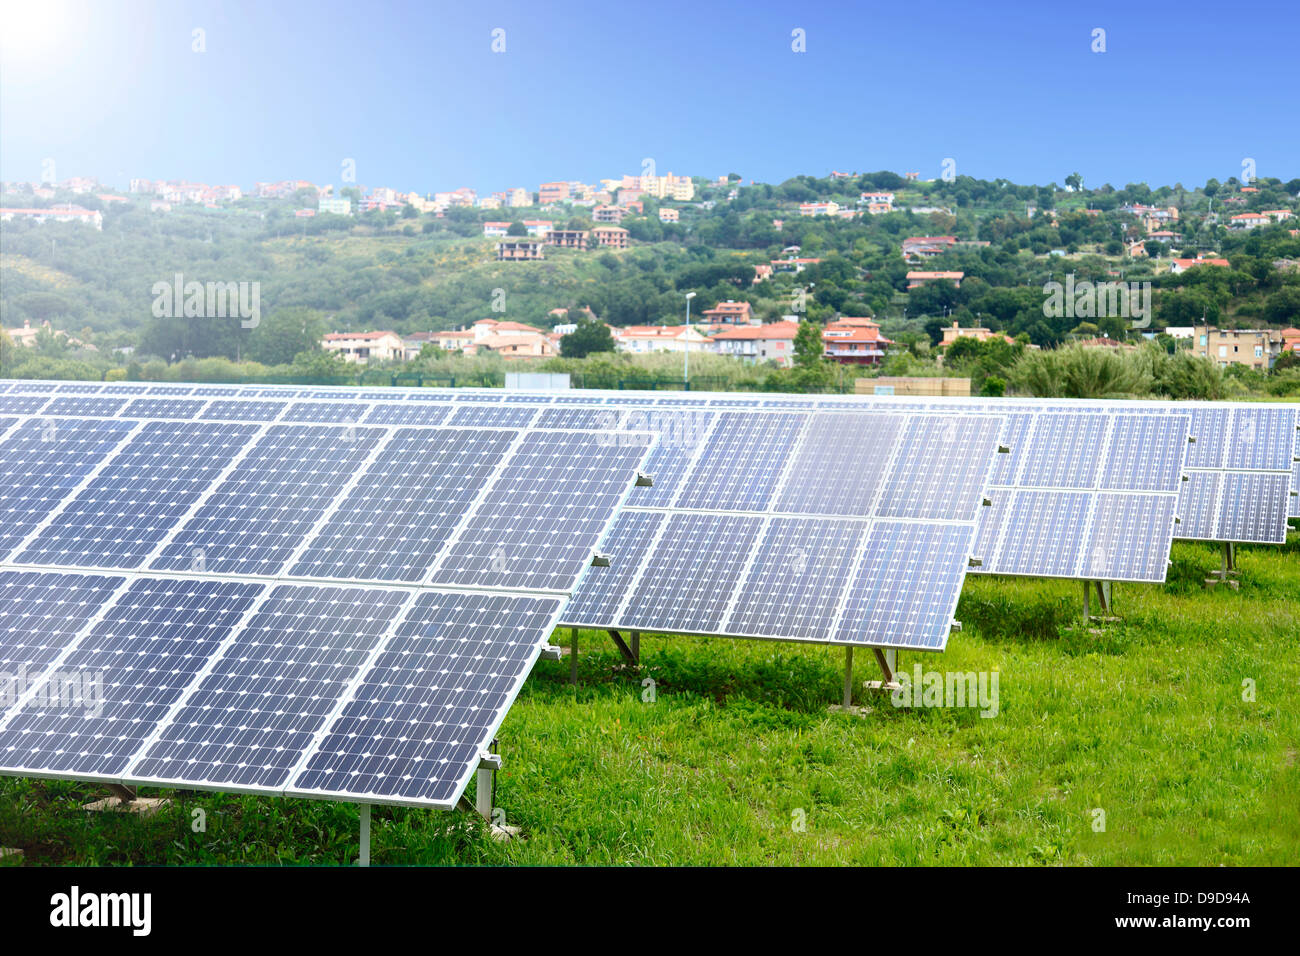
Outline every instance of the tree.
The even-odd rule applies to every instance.
[[[1083,178],[1078,172],[1074,172],[1067,176],[1064,181],[1066,186],[1076,191],[1081,190],[1083,186]]]
[[[527,236],[527,228],[521,221],[517,220],[511,222],[506,231],[506,234],[511,237],[522,237]]]
[[[822,327],[818,324],[804,319],[799,324],[794,340],[795,362],[797,367],[806,369],[819,367],[824,361],[825,347],[822,335]]]
[[[564,358],[583,358],[593,353],[602,352],[614,352],[615,344],[609,325],[584,317],[578,321],[574,331],[561,337],[561,353]]]
[[[248,358],[266,365],[290,364],[300,353],[318,351],[322,340],[328,329],[324,315],[316,310],[299,307],[278,310],[262,318],[258,325],[251,331],[246,349]]]

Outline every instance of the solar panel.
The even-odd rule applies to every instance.
[[[638,498],[610,530],[610,551],[637,569],[585,580],[562,615],[567,625],[942,650],[971,553],[976,519],[998,443],[1000,417],[830,411],[795,412],[761,407],[749,410],[656,409],[653,417],[630,411],[628,423],[659,425],[661,445],[650,464],[658,493]],[[689,428],[681,419],[701,415],[705,427]],[[675,441],[667,432],[675,429],[690,441]],[[891,576],[882,584],[869,579],[880,572]]]
[[[652,434],[429,425],[442,411],[424,406],[420,425],[272,424],[238,419],[279,416],[291,400],[255,397],[197,401],[212,418],[174,420],[175,405],[131,403],[149,419],[0,418],[0,669],[24,669],[28,690],[0,716],[0,773],[187,786],[445,806],[454,804],[631,486],[652,445]],[[434,729],[417,740],[408,734],[413,721]],[[372,741],[357,734],[359,720],[375,733]],[[437,586],[437,576],[474,590]],[[174,403],[192,399],[160,396],[147,402]]]

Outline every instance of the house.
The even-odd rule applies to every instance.
[[[369,364],[376,362],[398,361],[405,358],[405,348],[402,338],[393,331],[380,331],[333,333],[327,334],[322,342],[322,347],[325,351],[341,355],[348,361],[358,364]]]
[[[550,182],[540,184],[538,192],[540,205],[544,205],[566,201],[570,198],[570,187],[568,182]]]
[[[553,221],[549,220],[535,220],[525,219],[523,221],[527,234],[535,237],[544,238],[553,228]]]
[[[770,278],[773,274],[773,265],[761,263],[755,265],[755,275],[751,281],[751,284],[756,284]]]
[[[948,346],[960,338],[973,338],[980,342],[993,338],[1001,338],[1010,343],[1014,342],[1013,338],[983,327],[960,327],[955,319],[949,328],[943,329],[943,336],[940,346]]]
[[[749,302],[728,300],[717,304],[713,309],[705,310],[702,314],[705,322],[719,325],[732,324],[748,324],[753,321],[752,308]]]
[[[790,257],[785,259],[769,261],[773,273],[794,274],[799,274],[806,268],[820,263],[820,258],[804,258]]]
[[[675,223],[679,222],[680,216],[678,209],[666,208],[660,208],[658,211],[658,217],[662,223]]]
[[[496,249],[496,257],[498,261],[544,260],[543,242],[538,240],[522,239],[507,239],[498,243]]]
[[[614,205],[602,204],[596,206],[593,210],[592,216],[593,222],[617,224],[621,223],[628,213],[627,208]]]
[[[483,235],[486,237],[503,237],[508,234],[508,230],[511,224],[504,221],[488,221],[483,223]]]
[[[908,283],[907,289],[911,290],[934,281],[949,282],[955,287],[959,287],[964,275],[963,271],[910,271],[905,275]]]
[[[591,229],[591,235],[600,246],[617,249],[626,249],[628,245],[629,230],[616,226],[602,226]]]
[[[885,347],[893,343],[880,335],[878,324],[866,317],[842,317],[826,325],[822,335],[825,357],[843,364],[874,365],[879,363],[885,354]]]
[[[838,212],[840,208],[838,204],[832,201],[821,202],[801,203],[799,207],[799,213],[801,216],[834,215]]]
[[[42,329],[49,331],[55,338],[63,340],[70,346],[76,348],[83,348],[89,351],[99,351],[94,345],[88,344],[62,330],[55,330],[47,319],[42,321],[39,327],[33,328],[28,320],[24,320],[22,328],[3,330],[15,347],[34,347],[37,343],[39,334]]]
[[[559,353],[556,344],[546,331],[522,323],[489,319],[481,319],[471,325],[472,342],[463,348],[467,354],[481,354],[493,352],[507,359],[552,357]]]
[[[1231,268],[1228,260],[1220,258],[1211,258],[1205,259],[1197,258],[1195,259],[1173,259],[1169,270],[1171,274],[1180,274],[1188,269],[1200,266],[1209,266]]]
[[[15,218],[24,219],[41,224],[48,222],[76,222],[85,224],[102,231],[103,215],[99,210],[91,210],[69,204],[61,204],[51,208],[24,208],[6,207],[0,208],[0,221],[8,222]]]
[[[798,329],[798,323],[793,321],[780,321],[766,324],[749,324],[726,329],[712,335],[713,348],[718,354],[735,357],[750,363],[774,361],[783,367],[792,367],[794,360],[794,339]]]
[[[1285,343],[1283,333],[1273,329],[1254,329],[1220,330],[1209,326],[1199,325],[1195,327],[1192,347],[1193,354],[1215,361],[1221,366],[1239,364],[1260,370],[1267,370],[1284,349]]]
[[[548,245],[552,245],[564,248],[583,249],[587,248],[589,232],[585,230],[552,230],[546,234],[545,241]]]
[[[1269,224],[1271,221],[1269,216],[1258,213],[1248,212],[1231,216],[1229,220],[1229,229],[1238,231],[1255,228]]]
[[[322,214],[351,215],[352,211],[351,199],[347,198],[322,198],[318,200],[318,212]]]
[[[1294,352],[1300,352],[1300,329],[1293,327],[1281,330],[1278,334],[1281,341],[1281,347],[1280,351],[1285,352],[1289,351]]]
[[[905,238],[902,243],[902,254],[905,259],[912,258],[927,258],[939,255],[952,249],[958,240],[952,236],[940,236],[934,237],[925,236]]]
[[[891,211],[895,201],[895,194],[891,192],[862,192],[858,201],[858,205],[867,207],[878,206],[885,207],[884,211]]]
[[[1288,209],[1275,209],[1271,210],[1261,210],[1260,214],[1268,217],[1273,221],[1279,223],[1288,220],[1293,217],[1292,211]]]
[[[308,208],[295,210],[294,214],[295,218],[312,218],[316,216],[316,211]]]
[[[704,352],[712,349],[711,340],[696,326],[662,326],[633,326],[611,329],[618,350],[641,354],[653,352]]]

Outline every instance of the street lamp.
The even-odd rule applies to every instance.
[[[685,351],[684,382],[686,389],[689,389],[689,359],[690,341],[689,337],[690,323],[690,303],[697,293],[689,292],[685,294],[686,304],[685,335],[684,345]]]

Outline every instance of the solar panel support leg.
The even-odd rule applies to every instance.
[[[570,683],[576,687],[578,682],[578,654],[579,650],[578,637],[578,628],[571,628],[570,657]]]
[[[875,659],[882,673],[883,679],[876,681],[866,681],[863,686],[865,690],[880,693],[890,693],[901,688],[901,684],[896,680],[897,666],[897,652],[893,649],[883,650],[879,648],[872,648]]]
[[[631,631],[631,649],[633,657],[638,665],[640,660],[640,631]]]
[[[607,631],[618,649],[625,662],[636,665],[638,663],[637,658],[633,651],[622,638],[618,631],[614,630]]]
[[[852,704],[852,690],[853,648],[851,646],[845,648],[845,665],[843,685],[843,706],[848,709]]]
[[[370,861],[371,817],[371,804],[360,804],[360,834],[358,867],[369,867]]]

